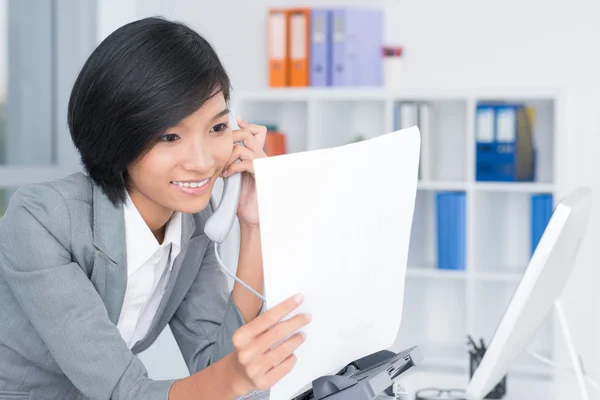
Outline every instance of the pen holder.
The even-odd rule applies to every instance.
[[[505,397],[507,388],[507,378],[505,375],[500,382],[486,395],[485,399],[502,399]],[[470,362],[470,378],[472,378],[476,369],[479,367],[481,360],[481,356],[472,352],[469,352]]]

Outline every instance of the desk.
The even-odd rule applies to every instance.
[[[399,381],[409,393],[409,399],[413,400],[418,389],[429,387],[466,389],[468,382],[468,377],[466,374],[446,372],[428,371],[422,371],[418,369],[407,372]],[[517,375],[515,376],[509,375],[507,381],[507,395],[503,400],[546,400],[553,399],[554,385],[552,380],[533,380],[526,377]]]
[[[406,372],[399,381],[409,393],[409,399],[414,400],[416,391],[422,388],[430,387],[443,388],[452,388],[465,389],[468,383],[468,378],[466,374],[448,372],[426,371],[420,370],[416,369]],[[565,400],[553,398],[553,383],[550,379],[544,381],[528,379],[519,375],[513,376],[509,375],[507,382],[507,387],[508,391],[507,396],[502,400]],[[269,400],[268,392],[264,392],[256,395],[247,400]]]

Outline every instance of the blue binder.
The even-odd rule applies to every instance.
[[[442,192],[437,194],[436,198],[437,220],[437,266],[439,269],[454,270],[465,270],[466,258],[466,194],[463,192]]]
[[[495,153],[495,106],[491,104],[478,104],[476,111],[475,131],[476,137],[476,181],[495,180],[495,166],[496,162]]]
[[[548,224],[553,212],[553,198],[551,194],[539,194],[531,196],[531,254],[533,254]]]
[[[331,10],[321,9],[311,9],[310,31],[310,86],[319,87],[332,86],[331,69],[332,46],[331,19]]]
[[[384,38],[384,12],[379,9],[373,9],[369,7],[348,7],[346,8],[336,8],[332,9],[330,26],[332,38],[331,71],[332,86],[383,86],[383,57],[382,53]]]
[[[533,125],[526,106],[522,104],[500,103],[481,103],[477,105],[476,116],[476,181],[535,181],[535,160],[536,156],[533,141]]]

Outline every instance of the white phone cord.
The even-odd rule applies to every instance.
[[[238,277],[231,273],[223,263],[219,255],[218,250],[218,246],[217,242],[214,242],[215,251],[216,257],[218,262],[222,268],[226,273],[228,275],[239,283],[250,291],[256,296],[261,299],[261,300],[266,302],[266,298],[257,292],[248,285],[239,279]]]

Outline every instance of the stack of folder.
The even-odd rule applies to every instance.
[[[383,86],[383,11],[359,8],[328,9],[316,8],[278,8],[269,10],[267,34],[268,48],[269,87],[276,87],[379,86]]]
[[[532,256],[550,220],[553,210],[553,198],[551,194],[538,194],[531,196],[531,247],[530,251]]]
[[[536,152],[533,140],[533,128],[535,117],[535,110],[522,104],[498,103],[481,103],[477,106],[476,115],[476,181],[535,181],[535,174]]]
[[[265,153],[270,157],[273,156],[282,155],[287,153],[287,139],[285,134],[279,130],[277,126],[270,124],[266,125],[267,131],[264,148]]]
[[[463,192],[439,192],[436,197],[437,221],[437,269],[456,270],[465,270],[466,246],[466,194]]]
[[[405,129],[414,126],[418,126],[421,134],[421,151],[418,176],[420,180],[426,181],[433,179],[431,155],[431,138],[432,116],[433,114],[432,105],[426,102],[421,102],[403,101],[397,103],[394,109],[394,126],[398,129]]]

